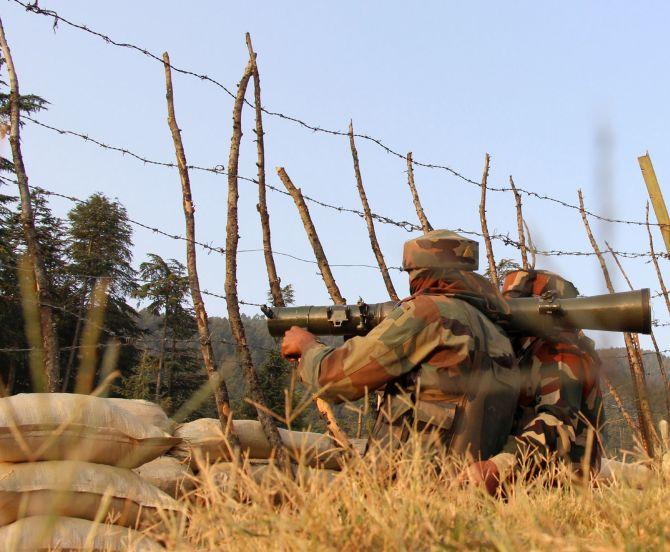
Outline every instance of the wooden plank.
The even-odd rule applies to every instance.
[[[668,212],[649,154],[648,153],[637,158],[646,184],[651,202],[654,209],[657,221],[660,225],[661,231],[667,251],[670,255],[670,219]]]

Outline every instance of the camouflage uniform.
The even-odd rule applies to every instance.
[[[409,272],[411,296],[401,302],[389,316],[366,336],[352,338],[336,349],[320,344],[304,352],[299,367],[300,377],[307,386],[319,390],[319,395],[330,402],[359,399],[367,393],[385,387],[384,399],[371,437],[371,441],[392,446],[405,440],[412,425],[421,430],[424,440],[431,445],[437,444],[454,453],[470,452],[473,456],[486,458],[500,450],[510,429],[518,395],[519,375],[511,344],[495,322],[508,314],[508,307],[499,292],[483,277],[472,272],[478,265],[478,244],[449,231],[437,230],[404,244],[403,269]]]
[[[501,473],[506,473],[517,464],[520,457],[528,454],[532,465],[543,465],[549,456],[554,455],[568,462],[578,474],[586,451],[587,436],[591,427],[595,431],[590,460],[591,469],[598,471],[602,452],[598,436],[604,424],[602,396],[598,382],[599,361],[592,342],[580,332],[563,332],[551,340],[524,336],[514,341],[522,378],[520,396],[513,431],[504,448],[504,452],[492,458]],[[560,298],[576,297],[578,293],[573,284],[553,273],[536,270],[521,270],[508,274],[503,285],[503,294],[507,297],[520,297],[541,296],[549,291]]]

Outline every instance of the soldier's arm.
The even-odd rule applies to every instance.
[[[356,400],[364,396],[366,392],[375,390],[392,380],[410,371],[418,365],[440,345],[443,335],[442,319],[438,309],[429,299],[407,302],[396,309],[380,324],[365,336],[352,338],[337,348],[316,344],[303,353],[298,367],[300,378],[307,387],[318,392],[321,397],[331,402],[341,402],[345,400]]]
[[[521,429],[521,434],[510,436],[502,453],[492,458],[501,472],[509,470],[521,457],[529,455],[540,463],[549,456],[555,454],[566,458],[575,443],[577,426],[580,418],[584,380],[585,359],[581,354],[570,352],[560,352],[553,354],[541,350],[534,361],[542,363],[540,369],[540,383],[536,398],[535,417]]]

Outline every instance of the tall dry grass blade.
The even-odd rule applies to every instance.
[[[99,342],[106,310],[109,278],[100,278],[95,283],[82,336],[80,362],[75,385],[75,393],[82,394],[89,394],[93,388],[97,366]]]

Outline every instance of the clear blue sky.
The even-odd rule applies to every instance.
[[[661,2],[420,2],[158,2],[41,1],[40,5],[123,41],[139,44],[157,54],[168,50],[175,65],[208,74],[234,89],[248,58],[243,33],[250,31],[258,56],[265,106],[329,128],[345,129],[351,117],[357,131],[379,137],[399,152],[413,151],[416,160],[448,165],[479,181],[485,152],[492,154],[490,185],[505,186],[511,173],[519,186],[576,203],[576,188],[583,188],[588,208],[615,217],[642,220],[647,196],[636,158],[648,149],[670,200],[669,81],[667,73],[669,3]],[[175,160],[166,120],[163,66],[156,62],[62,25],[54,33],[48,18],[28,13],[12,1],[3,2],[2,16],[24,92],[41,94],[52,106],[38,118],[59,127],[76,130],[158,160]],[[184,233],[177,171],[154,167],[27,124],[22,137],[30,183],[83,198],[98,190],[122,201],[131,217],[173,233]],[[282,165],[306,194],[346,207],[360,208],[347,138],[318,135],[280,119],[265,117],[268,183],[281,186],[273,168]],[[228,163],[232,99],[215,87],[190,77],[174,75],[177,116],[190,163],[211,166]],[[478,229],[479,189],[441,171],[417,168],[415,178],[429,218],[435,227]],[[366,141],[357,141],[364,181],[373,211],[399,219],[416,220],[406,183],[406,164]],[[331,263],[374,263],[363,219],[314,206],[310,208]],[[524,197],[526,216],[538,245],[543,249],[590,250],[578,213],[544,201]],[[227,185],[225,177],[192,172],[199,239],[224,246]],[[271,192],[268,196],[275,250],[314,258],[291,199]],[[539,257],[537,266],[562,271],[586,294],[605,292],[602,277],[595,258]],[[298,303],[325,303],[329,299],[314,266],[276,257],[282,281],[295,285]],[[347,299],[385,300],[386,294],[378,271],[367,268],[335,268],[338,283]],[[240,298],[256,302],[265,301],[267,281],[261,253],[242,253],[239,258]],[[255,186],[240,181],[240,249],[261,247]],[[594,231],[622,251],[648,250],[645,228],[593,222]],[[151,252],[185,261],[184,244],[135,228],[135,264]],[[514,201],[509,193],[490,193],[488,206],[490,231],[515,234]],[[198,251],[202,287],[221,293],[224,288],[224,258]],[[412,235],[395,227],[376,226],[389,265],[400,265],[402,243]],[[246,109],[240,175],[256,176],[253,113]],[[650,265],[633,259],[623,261],[637,287],[660,288]],[[224,315],[224,301],[207,299],[210,315]],[[405,275],[394,271],[393,278],[401,295],[407,292]],[[495,243],[496,257],[517,257],[516,251]],[[655,301],[656,318],[669,319],[662,301]],[[63,216],[71,204],[54,200],[54,211]],[[670,331],[658,331],[663,348],[670,347]],[[623,342],[619,335],[601,344]],[[612,145],[599,147],[599,135]],[[657,249],[662,250],[661,236],[656,232]]]

